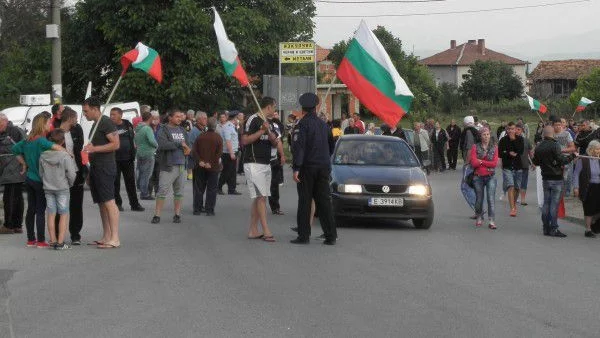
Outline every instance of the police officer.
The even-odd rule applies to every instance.
[[[325,238],[324,245],[335,245],[337,234],[333,216],[329,183],[331,168],[330,158],[335,144],[331,131],[325,122],[316,115],[315,109],[319,102],[318,97],[312,93],[305,93],[299,98],[299,102],[302,107],[302,118],[295,129],[292,143],[294,179],[297,183],[299,199],[297,215],[298,237],[290,242],[296,244],[308,244],[311,232],[310,222],[311,200],[314,199]]]

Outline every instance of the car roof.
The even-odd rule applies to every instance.
[[[346,140],[350,141],[352,140],[357,141],[355,140],[366,141],[384,141],[391,142],[389,141],[403,142],[403,140],[397,137],[381,135],[370,135],[356,134],[353,134],[349,135],[344,135],[338,140]]]

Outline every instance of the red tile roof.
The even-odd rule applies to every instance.
[[[331,51],[330,49],[326,49],[318,45],[316,46],[317,62],[320,62],[326,60],[327,57]]]
[[[469,66],[478,60],[487,61],[500,61],[510,65],[526,65],[528,62],[488,49],[484,47],[484,54],[481,53],[480,46],[476,43],[469,43],[467,42],[424,59],[420,60],[421,64],[432,66],[443,66],[454,65]]]
[[[529,76],[529,79],[535,81],[546,80],[561,79],[576,80],[583,76],[588,75],[595,68],[600,68],[600,60],[596,59],[571,59],[569,60],[547,61],[541,61]]]

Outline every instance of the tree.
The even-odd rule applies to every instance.
[[[600,68],[595,68],[589,75],[585,76],[578,79],[576,89],[571,93],[569,100],[574,110],[578,104],[579,100],[583,97],[585,97],[596,102],[600,102]],[[594,110],[597,111],[596,104],[589,107],[594,107]]]
[[[432,75],[426,67],[419,64],[416,56],[404,52],[402,48],[402,42],[400,38],[396,37],[383,26],[378,26],[373,32],[382,44],[399,73],[405,81],[414,95],[414,98],[411,110],[422,110],[432,106],[437,99],[439,94]],[[336,65],[336,69],[341,62],[351,40],[336,42],[327,58]]]
[[[0,0],[0,102],[15,105],[18,101],[19,95],[27,93],[49,93],[51,80],[49,71],[51,63],[51,42],[45,38],[45,25],[47,25],[50,0]]]
[[[214,1],[204,0],[155,0],[139,1],[117,0],[88,0],[78,3],[65,33],[69,41],[65,82],[70,84],[66,95],[75,98],[82,97],[88,80],[94,81],[95,95],[106,95],[121,71],[119,61],[120,56],[140,41],[157,50],[162,58],[164,79],[162,84],[158,84],[140,71],[129,71],[116,95],[118,100],[137,100],[163,109],[175,105],[210,110],[228,108],[240,108],[241,98],[244,92],[235,81],[227,77],[222,67],[213,26],[213,13],[210,7],[215,4],[223,20],[230,39],[235,43],[244,67],[251,77],[258,78],[253,83],[258,86],[263,74],[277,74],[278,43],[284,41],[299,41],[312,38],[315,7],[311,0],[286,1],[282,0],[265,1],[243,0]]]
[[[462,100],[458,88],[455,84],[447,83],[441,83],[438,88],[440,95],[439,93],[438,105],[443,112],[448,113],[455,109],[460,108],[462,104]]]
[[[520,97],[523,92],[523,85],[518,75],[516,75],[511,66],[501,62],[493,61],[476,61],[470,68],[467,74],[463,75],[464,81],[461,87],[462,92],[468,97],[473,100],[491,100],[498,103],[501,99],[514,99]]]

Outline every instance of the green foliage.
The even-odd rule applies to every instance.
[[[51,60],[51,45],[49,40],[45,38],[45,27],[47,19],[50,0],[16,0],[12,1],[0,0],[0,102],[9,105],[17,105],[20,94],[45,93],[50,93],[51,72],[49,72]]]
[[[441,111],[445,113],[449,113],[454,110],[459,109],[462,105],[462,99],[457,86],[453,84],[449,83],[441,83],[438,88],[439,91],[438,106]]]
[[[378,26],[373,32],[385,49],[399,73],[405,81],[414,95],[414,98],[411,110],[411,114],[415,111],[425,110],[430,107],[437,101],[439,94],[432,75],[426,66],[420,65],[416,56],[404,52],[402,48],[402,42],[400,38],[396,37],[383,26]],[[351,40],[337,42],[333,47],[328,57],[337,67],[341,62]]]
[[[120,0],[88,0],[77,3],[73,18],[64,31],[65,41],[69,41],[68,52],[66,56],[65,83],[71,85],[65,95],[81,101],[88,81],[94,81],[94,94],[105,96],[120,73],[120,56],[141,41],[158,51],[162,60],[164,79],[162,84],[158,84],[148,76],[136,70],[129,70],[116,94],[116,100],[136,100],[156,106],[162,109],[172,106],[188,107],[210,111],[226,108],[240,108],[244,91],[235,80],[227,77],[222,67],[213,26],[213,13],[210,7],[214,4],[222,18],[229,37],[236,45],[244,66],[250,77],[256,77],[260,80],[252,82],[258,86],[263,74],[277,74],[278,43],[282,41],[300,41],[312,38],[314,24],[311,19],[315,14],[315,7],[312,1],[306,0],[291,1],[281,0],[264,1],[244,0],[211,1],[205,0],[150,0],[142,1]]]
[[[520,97],[523,92],[523,86],[520,78],[514,72],[511,66],[501,62],[491,61],[476,61],[469,69],[468,74],[464,75],[464,81],[461,88],[463,93],[472,100],[491,100],[498,102],[502,99],[514,99]]]
[[[595,68],[589,75],[581,77],[577,82],[576,88],[570,96],[570,102],[572,110],[574,110],[578,104],[579,100],[583,97],[585,97],[593,101],[600,102],[600,68]],[[587,108],[585,112],[589,113],[591,110],[595,115],[598,111],[598,103],[594,103]]]

